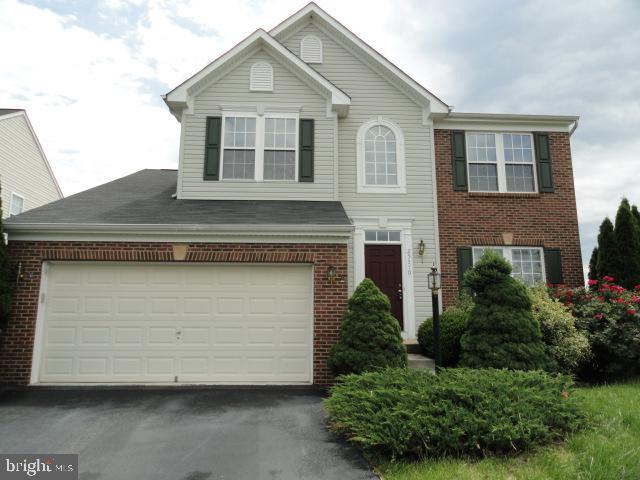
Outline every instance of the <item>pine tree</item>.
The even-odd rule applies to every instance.
[[[492,251],[487,251],[480,261],[464,275],[464,283],[475,294],[474,301],[475,305],[470,315],[467,332],[462,336],[460,365],[475,368],[505,368],[517,370],[527,370],[540,369],[553,370],[555,366],[543,341],[539,323],[532,316],[532,301],[526,285],[510,276],[512,265]]]
[[[402,340],[399,322],[391,315],[389,299],[377,287],[370,279],[366,278],[359,285],[348,302],[348,307],[343,319],[339,341],[332,347],[328,360],[328,365],[334,374],[360,373],[387,367],[406,367],[407,363],[406,349]]]
[[[621,202],[616,215],[614,233],[614,243],[615,247],[612,256],[613,276],[616,283],[628,289],[632,289],[636,285],[640,284],[640,228],[632,212],[631,206],[625,197]]]
[[[631,210],[634,218],[635,219],[638,226],[640,229],[640,211],[638,211],[638,209],[636,205],[633,205]]]
[[[588,278],[591,280],[598,280],[600,277],[599,273],[597,269],[597,262],[599,249],[597,245],[593,250],[590,259],[589,263],[589,267]]]
[[[8,323],[13,288],[10,261],[8,250],[8,248],[5,242],[2,221],[2,205],[0,199],[0,332],[5,330]]]
[[[614,226],[610,219],[606,217],[600,226],[598,237],[598,256],[596,264],[596,270],[600,279],[604,276],[613,276],[614,269],[613,262],[613,255],[615,251],[615,245]]]

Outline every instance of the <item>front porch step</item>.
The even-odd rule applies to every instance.
[[[408,367],[414,369],[427,369],[435,373],[435,364],[434,360],[430,358],[420,354],[416,354],[408,353]]]
[[[417,340],[413,339],[411,340],[404,340],[404,344],[407,350],[407,353],[412,354],[421,354],[422,350],[420,345]]]

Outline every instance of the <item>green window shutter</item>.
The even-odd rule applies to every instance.
[[[466,271],[470,269],[473,265],[472,247],[459,247],[458,250],[458,267],[459,287],[462,288],[463,278]]]
[[[299,182],[314,182],[314,119],[300,119],[299,130]]]
[[[220,153],[221,141],[221,117],[207,117],[206,124],[204,174],[204,180],[219,180]]]
[[[545,271],[546,270],[547,283],[555,285],[564,283],[563,277],[561,257],[561,249],[544,248]]]
[[[539,191],[543,193],[553,193],[554,191],[553,178],[549,144],[549,136],[546,134],[535,134],[536,159],[538,183]]]
[[[455,191],[468,191],[467,178],[466,146],[465,136],[465,132],[461,131],[452,131],[451,138],[453,169],[453,187]]]

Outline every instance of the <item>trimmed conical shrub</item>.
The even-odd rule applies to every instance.
[[[554,369],[554,364],[543,342],[539,323],[532,316],[532,302],[527,287],[521,282],[511,277],[511,265],[496,253],[488,250],[480,261],[464,275],[464,283],[474,294],[475,305],[470,314],[467,333],[461,338],[461,365],[476,368],[506,368],[515,370]]]
[[[634,216],[630,204],[626,198],[621,201],[616,215],[614,233],[614,243],[615,247],[612,256],[612,274],[617,284],[629,289],[633,289],[635,285],[640,284],[640,229]]]
[[[364,279],[356,289],[348,302],[348,307],[343,319],[339,340],[331,349],[328,360],[328,365],[332,372],[336,375],[376,370],[387,367],[405,367],[407,363],[406,349],[403,343],[399,322],[391,315],[389,299],[384,295],[370,279]]]
[[[613,263],[614,259],[615,244],[614,227],[610,219],[607,216],[600,225],[598,237],[598,250],[597,267],[598,277],[609,276],[613,275],[614,267]]]
[[[589,263],[589,267],[588,278],[591,280],[599,280],[600,276],[597,269],[598,254],[599,250],[597,246],[593,250],[590,259]]]

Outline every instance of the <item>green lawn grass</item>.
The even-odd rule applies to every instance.
[[[419,462],[401,462],[379,466],[377,470],[385,480],[472,480],[495,479],[524,480],[595,480],[608,479],[615,480],[640,480],[640,379],[631,383],[578,389],[576,394],[584,398],[593,426],[570,437],[565,443],[539,449],[532,453],[510,458],[489,458],[481,460],[445,459],[426,460]]]

